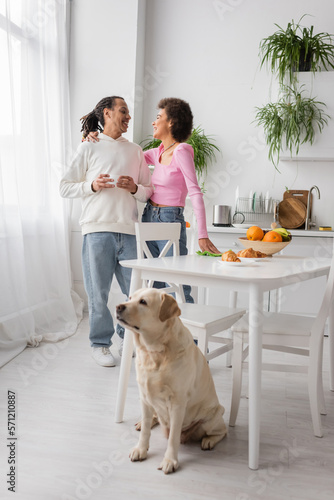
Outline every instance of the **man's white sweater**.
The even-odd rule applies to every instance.
[[[99,141],[95,143],[87,142],[81,143],[71,164],[60,183],[60,193],[62,197],[71,198],[82,198],[82,212],[79,222],[82,228],[82,234],[97,232],[116,232],[128,234],[135,234],[134,223],[138,221],[138,213],[136,200],[145,203],[150,197],[154,191],[149,170],[140,147],[122,137],[115,140],[101,132],[98,137]],[[139,188],[134,195],[123,189],[115,187],[102,189],[97,192],[93,192],[91,184],[100,174],[108,174],[116,182],[119,176],[123,175],[132,177]]]

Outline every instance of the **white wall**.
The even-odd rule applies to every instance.
[[[79,118],[91,111],[101,98],[111,95],[120,95],[126,97],[130,102],[135,84],[136,69],[137,51],[137,41],[138,5],[141,9],[146,3],[140,0],[124,0],[120,1],[112,0],[71,0],[71,36],[70,69],[71,103],[73,142],[79,142],[81,138]],[[132,127],[127,134],[132,139]]]
[[[330,0],[279,0],[169,0],[167,9],[165,0],[147,0],[146,65],[159,68],[160,73],[164,75],[159,86],[148,94],[144,108],[143,137],[151,132],[151,122],[155,115],[155,106],[160,98],[166,96],[177,96],[188,100],[193,110],[196,125],[202,125],[206,133],[215,135],[223,154],[211,168],[206,183],[207,222],[212,223],[212,204],[223,204],[234,205],[236,186],[240,186],[240,196],[247,196],[250,190],[265,193],[268,189],[271,194],[281,200],[286,186],[292,189],[308,189],[315,184],[319,186],[322,200],[314,199],[313,212],[319,224],[334,225],[334,202],[332,194],[334,179],[334,163],[312,163],[304,162],[280,164],[281,175],[277,173],[267,157],[267,151],[261,131],[254,123],[255,107],[264,105],[275,92],[275,83],[271,89],[272,77],[265,69],[259,70],[258,48],[261,39],[276,31],[275,22],[284,28],[291,19],[298,21],[305,12],[315,17],[304,17],[303,24],[308,25],[314,24],[316,32],[326,31],[334,34],[334,3]],[[328,112],[334,119],[334,72],[330,72],[332,90],[329,94]],[[333,128],[331,128],[331,142],[334,147]]]
[[[304,13],[314,16],[303,19],[306,25],[315,24],[315,32],[326,31],[334,34],[334,2],[329,0],[203,0],[73,0],[71,30],[71,93],[73,144],[80,141],[80,117],[92,109],[99,99],[109,94],[119,94],[125,97],[134,115],[133,126],[126,137],[139,142],[152,132],[151,123],[156,114],[156,105],[160,98],[168,96],[181,97],[189,102],[193,111],[196,125],[201,125],[207,134],[214,136],[223,153],[211,167],[206,182],[207,222],[212,223],[212,204],[234,205],[236,187],[240,186],[240,196],[247,196],[250,190],[265,193],[268,189],[273,196],[281,200],[286,186],[291,189],[308,189],[315,184],[321,189],[321,200],[315,199],[313,205],[318,224],[334,225],[334,200],[332,194],[334,179],[334,162],[289,162],[280,164],[281,174],[277,173],[269,161],[261,132],[254,124],[255,107],[265,104],[275,92],[275,85],[266,70],[259,70],[258,48],[261,39],[273,33],[276,23],[285,27],[292,18],[297,22]],[[80,242],[78,236],[73,243],[73,263],[76,282],[80,282]],[[80,231],[77,222],[79,212],[77,207],[73,214],[73,228],[76,235]],[[330,92],[329,113],[334,117],[334,92]]]

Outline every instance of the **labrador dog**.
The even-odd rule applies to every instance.
[[[190,440],[201,441],[202,450],[210,450],[228,433],[223,419],[224,409],[219,403],[210,370],[204,356],[194,342],[191,334],[179,318],[181,312],[176,301],[172,296],[155,289],[146,289],[137,290],[128,301],[117,306],[116,309],[118,322],[133,332],[136,346],[136,369],[142,409],[142,415],[140,439],[136,447],[131,450],[130,457],[132,461],[141,461],[147,458],[153,416],[156,415],[168,440],[167,449],[159,469],[166,474],[176,471],[178,467],[178,453],[179,445]]]

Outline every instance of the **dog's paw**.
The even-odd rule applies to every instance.
[[[160,423],[157,416],[155,414],[152,419],[151,429]],[[135,424],[135,428],[137,431],[141,431],[142,421],[140,421]]]
[[[137,431],[141,431],[141,420],[139,421],[135,424],[135,430]]]
[[[216,443],[217,442],[213,440],[211,436],[206,436],[208,437],[204,437],[201,442],[201,449],[204,450],[212,450]]]
[[[147,457],[147,449],[142,448],[138,447],[134,447],[130,452],[129,456],[132,462],[133,461],[142,461],[146,459]]]
[[[177,460],[173,460],[165,458],[164,458],[159,467],[158,470],[162,470],[165,474],[168,474],[174,472],[178,469],[178,465],[179,465]]]
[[[225,437],[226,433],[225,434],[208,436],[203,437],[201,443],[201,449],[204,450],[212,450],[218,442],[222,440]]]

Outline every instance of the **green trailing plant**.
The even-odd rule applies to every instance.
[[[261,59],[261,68],[265,65],[269,66],[272,72],[277,75],[280,84],[287,83],[292,86],[296,81],[298,71],[311,71],[313,73],[322,69],[334,69],[334,54],[333,35],[325,32],[314,34],[314,26],[305,27],[300,24],[306,13],[296,24],[293,20],[289,22],[285,30],[277,24],[274,25],[279,29],[274,34],[263,39],[260,43],[259,51]],[[288,77],[288,81],[284,82],[286,77]]]
[[[194,151],[194,160],[197,177],[199,178],[206,174],[208,165],[214,161],[216,152],[221,152],[220,148],[211,141],[215,140],[210,136],[204,134],[204,130],[199,126],[193,129],[192,134],[186,142],[192,146]],[[141,142],[142,148],[145,151],[153,148],[157,148],[161,143],[161,141],[150,136],[148,138]]]
[[[277,103],[269,103],[262,107],[257,107],[257,113],[255,119],[258,125],[263,125],[266,142],[269,147],[269,152],[268,156],[274,165],[276,169],[280,158],[280,152],[286,148],[292,154],[294,150],[298,155],[300,145],[308,142],[312,145],[315,135],[317,129],[321,132],[329,117],[322,108],[327,106],[323,102],[317,101],[314,98],[302,96],[303,89],[297,90],[290,87],[282,87],[282,96]]]

